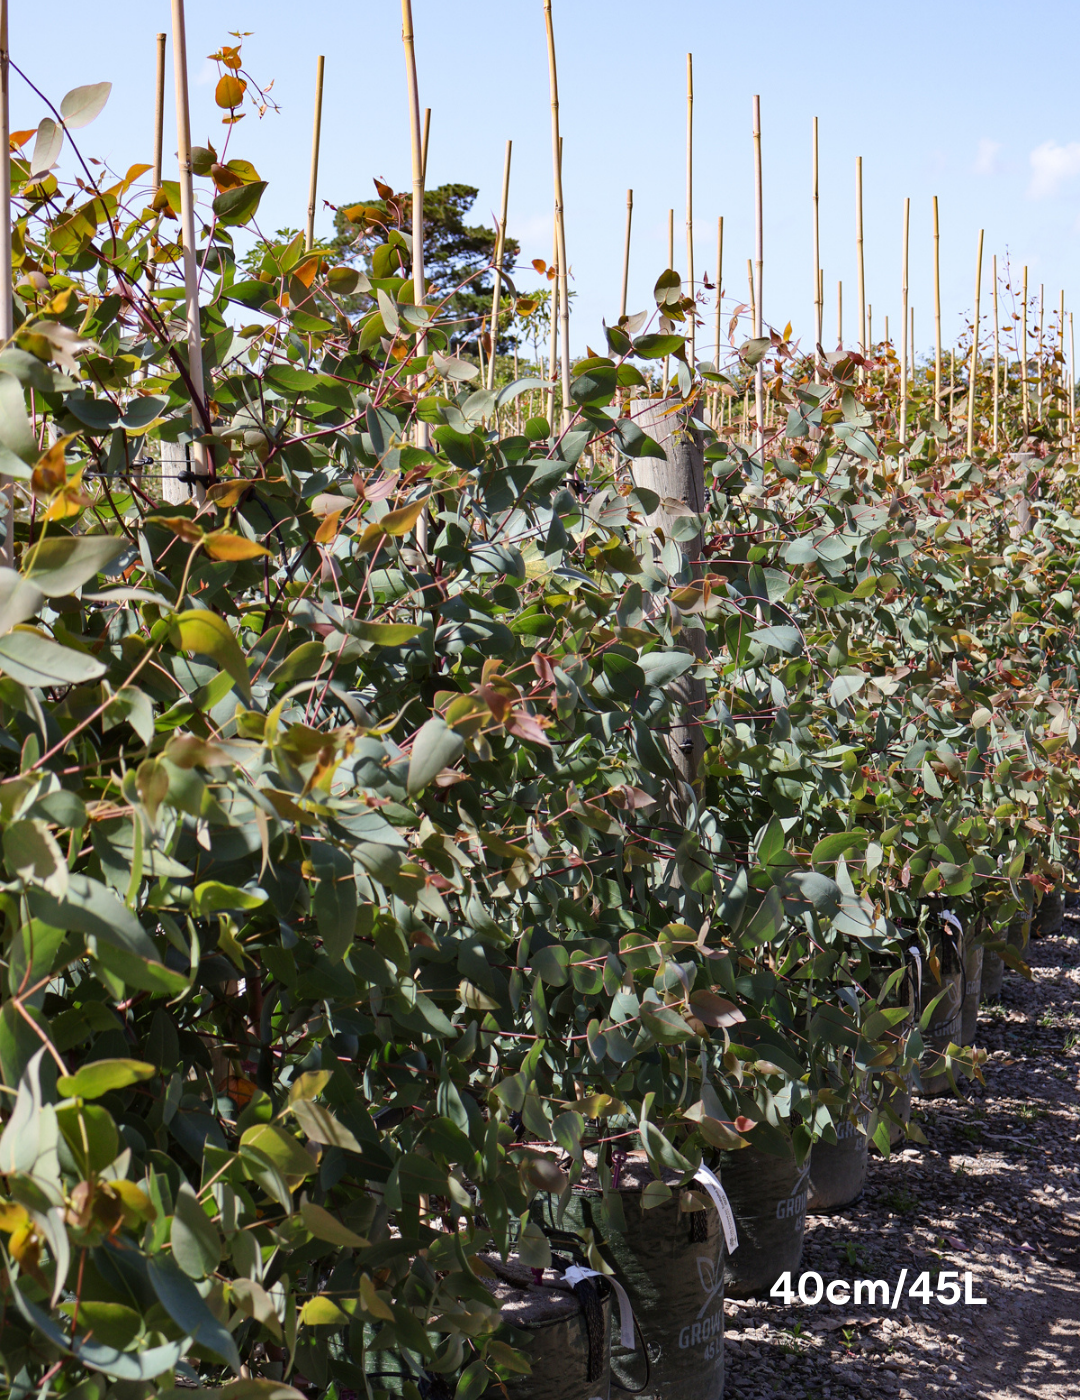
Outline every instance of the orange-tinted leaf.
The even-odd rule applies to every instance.
[[[335,511],[325,516],[314,537],[316,543],[326,545],[331,543],[336,539],[339,527],[340,511]]]
[[[215,100],[218,106],[224,109],[231,109],[241,105],[246,89],[246,83],[231,74],[226,74],[219,80],[215,92]]]
[[[252,481],[242,479],[220,482],[208,488],[206,494],[207,500],[222,508],[233,508],[249,488],[257,484],[261,477]]]
[[[386,534],[393,536],[404,536],[411,531],[425,508],[426,502],[421,500],[389,512],[377,522],[378,527]]]
[[[215,559],[222,561],[240,561],[270,555],[271,551],[262,545],[241,535],[230,532],[219,531],[205,535],[203,545],[207,553]]]
[[[148,521],[159,525],[168,530],[181,539],[190,544],[196,544],[204,539],[204,530],[187,516],[165,516],[155,515],[147,517]]]
[[[33,493],[39,497],[48,497],[67,484],[67,471],[65,459],[65,448],[79,434],[69,434],[61,437],[40,457],[32,472],[31,483]]]

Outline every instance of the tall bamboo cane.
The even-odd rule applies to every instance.
[[[1021,390],[1023,427],[1026,436],[1030,426],[1030,416],[1028,384],[1027,330],[1028,308],[1028,269],[1026,264],[1023,269],[1021,337]]]
[[[899,434],[901,443],[907,445],[908,395],[907,365],[908,359],[909,236],[910,216],[910,199],[905,197],[903,219],[902,250],[902,307],[900,373],[900,415]]]
[[[866,306],[863,207],[863,183],[862,156],[856,157],[856,232],[859,309],[858,332],[861,352],[865,354],[867,333],[866,324]]]
[[[492,298],[491,325],[491,348],[488,369],[488,389],[494,389],[499,307],[500,302],[506,226],[508,214],[508,195],[511,165],[512,141],[507,139],[505,155],[500,218],[496,243],[494,282]]]
[[[941,306],[940,273],[940,239],[938,198],[935,194],[933,201],[934,282],[935,350],[934,387],[935,418],[941,419],[942,365]]]
[[[317,191],[324,75],[324,56],[320,55],[317,59],[317,64],[310,179],[305,246],[309,251],[314,243],[314,227],[317,199]]]
[[[546,416],[549,426],[554,429],[555,384],[557,375],[556,364],[558,352],[559,302],[558,258],[558,232],[553,216],[553,242],[552,265],[556,273],[551,285],[551,303],[549,341],[548,372],[549,387],[546,394]]]
[[[205,399],[196,248],[194,197],[193,192],[184,0],[172,0],[172,19],[180,194],[189,377],[193,394],[190,411],[193,434],[198,438],[205,430]],[[200,504],[205,498],[205,486],[209,473],[209,461],[205,444],[192,442],[191,459],[194,478],[193,493]]]
[[[967,423],[967,439],[966,450],[970,460],[974,450],[974,435],[975,403],[977,388],[978,358],[980,331],[981,274],[984,232],[980,229],[977,250],[973,336],[969,373]]]
[[[1056,358],[1054,374],[1063,389],[1065,384],[1064,321],[1064,292],[1062,288],[1059,294],[1059,309],[1058,344],[1057,348],[1060,355],[1060,369],[1057,368],[1059,362]]]
[[[415,307],[425,306],[426,292],[424,249],[425,224],[424,219],[424,155],[420,114],[418,83],[411,0],[402,0],[402,36],[405,55],[411,142],[412,204],[411,208],[413,297]],[[416,422],[416,446],[422,450],[428,450],[430,443],[428,424],[418,418]],[[419,524],[418,541],[422,549],[427,549],[427,518],[423,515]],[[418,332],[415,353],[418,358],[426,355],[426,334]]]
[[[872,354],[874,345],[872,329],[872,304],[868,302],[867,307],[867,319],[868,349]]]
[[[837,340],[838,350],[843,348],[843,303],[842,280],[838,280],[837,287]]]
[[[626,216],[622,281],[620,307],[620,321],[627,316],[628,281],[629,273],[633,205],[633,189],[627,189]]]
[[[692,54],[687,53],[687,122],[686,145],[686,235],[687,257],[687,295],[696,305],[694,267],[693,228],[693,74]],[[696,322],[695,305],[690,309],[688,345],[691,376],[696,365]]]
[[[156,57],[155,106],[153,143],[152,186],[155,192],[160,188],[162,176],[163,128],[164,124],[164,101],[167,33],[159,33],[156,37],[157,52]]]
[[[674,210],[669,208],[667,227],[667,269],[672,271],[674,263]],[[662,382],[662,395],[666,398],[668,392],[670,375],[670,362],[669,357],[665,356],[663,361]]]
[[[992,406],[992,448],[997,451],[999,434],[1000,398],[999,371],[1000,359],[999,295],[998,288],[997,258],[994,254],[992,261],[993,293],[993,383]]]
[[[720,365],[722,325],[722,279],[723,257],[723,216],[719,216],[717,224],[717,260],[716,283],[715,334],[715,368],[719,373]],[[724,394],[721,386],[717,384],[716,397],[716,426],[719,431],[723,426]]]
[[[8,26],[8,0],[0,0],[0,190],[4,206],[0,214],[0,348],[6,348],[14,333],[12,283],[13,277],[12,258],[10,136],[9,96],[10,78]],[[0,494],[4,519],[4,537],[0,553],[0,565],[10,568],[14,565],[14,481],[9,475],[0,476]]]
[[[822,282],[821,273],[819,207],[819,164],[818,119],[815,115],[812,122],[812,194],[813,216],[814,282],[815,328],[814,361],[814,373],[815,383],[820,382],[823,327],[823,307],[821,295]]]
[[[1069,387],[1069,410],[1070,440],[1071,446],[1075,451],[1075,343],[1073,313],[1069,312],[1069,330],[1070,342],[1068,383]]]
[[[421,167],[424,184],[426,189],[427,178],[426,174],[427,170],[431,112],[432,108],[425,108],[424,113],[421,152]]]
[[[763,338],[763,198],[760,99],[759,95],[754,95],[752,104],[755,189],[755,338]],[[757,447],[760,463],[764,466],[764,427],[763,420],[764,376],[764,356],[755,365],[755,412],[757,420]]]
[[[1038,415],[1040,423],[1044,422],[1045,412],[1044,400],[1045,390],[1044,365],[1044,320],[1045,306],[1044,285],[1040,283],[1039,300],[1039,311],[1037,349],[1037,360],[1038,368],[1037,375]]]
[[[563,183],[563,150],[559,127],[559,109],[557,64],[551,0],[544,0],[544,11],[547,41],[551,103],[552,149],[555,201],[555,220],[558,251],[558,266],[561,344],[562,412],[563,428],[568,425],[570,414],[570,372],[568,274],[566,247]]]

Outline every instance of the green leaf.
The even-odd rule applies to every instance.
[[[214,913],[232,911],[249,911],[260,907],[266,903],[266,895],[262,892],[251,892],[215,881],[207,881],[196,886],[192,897],[191,912],[196,917],[205,917]]]
[[[319,933],[326,953],[332,962],[339,962],[352,945],[355,935],[358,903],[356,881],[352,859],[346,852],[326,842],[316,842],[311,846],[310,859],[317,878],[312,901]]]
[[[814,847],[810,861],[815,865],[834,862],[849,850],[864,846],[868,839],[867,833],[863,831],[851,831],[831,834],[822,838]]]
[[[464,739],[447,725],[446,721],[439,716],[435,716],[426,722],[417,733],[412,746],[407,777],[407,791],[412,797],[420,792],[444,769],[454,764],[464,751]]]
[[[139,1060],[119,1058],[94,1061],[81,1067],[73,1076],[61,1076],[57,1082],[58,1091],[65,1096],[87,1099],[96,1099],[107,1093],[152,1078],[157,1072],[154,1065]]]
[[[106,886],[79,873],[71,873],[67,898],[60,900],[43,890],[31,890],[29,897],[32,912],[49,926],[79,931],[87,936],[91,952],[111,972],[131,987],[172,996],[187,990],[188,977],[165,967],[157,949],[133,912]]]
[[[834,707],[838,707],[853,696],[859,693],[866,684],[868,677],[863,673],[837,675],[830,687],[830,700]]]
[[[671,334],[650,333],[640,337],[634,341],[634,352],[640,357],[648,359],[662,359],[668,356],[676,354],[685,344],[685,337]]]
[[[114,1161],[119,1151],[119,1135],[114,1120],[105,1108],[96,1104],[77,1103],[56,1108],[56,1121],[73,1156],[85,1174],[100,1173]]]
[[[61,899],[66,894],[68,886],[68,863],[46,822],[40,820],[22,819],[10,823],[3,831],[3,849],[5,862],[10,873],[30,884],[37,884]]]
[[[124,536],[90,535],[86,536],[48,536],[29,552],[24,574],[47,598],[72,594],[99,573],[130,546]]]
[[[12,569],[0,568],[0,634],[7,633],[14,627],[37,614],[44,600],[44,593]]]
[[[233,1336],[214,1315],[197,1290],[191,1279],[184,1275],[171,1255],[157,1253],[146,1262],[151,1284],[160,1302],[172,1319],[200,1350],[208,1351],[239,1372],[241,1361]],[[227,1386],[220,1394],[224,1395],[229,1391]]]
[[[24,393],[21,383],[10,373],[0,371],[0,444],[25,464],[32,467],[38,461],[39,449],[26,408]],[[17,474],[6,462],[3,469],[9,474]],[[29,476],[28,472],[21,475]]]
[[[380,646],[394,647],[399,646],[423,633],[424,628],[418,625],[403,623],[381,623],[360,621],[351,624],[349,629],[351,634]]]
[[[251,687],[246,660],[234,634],[225,620],[216,614],[203,608],[178,614],[171,620],[175,645],[190,653],[209,656],[232,677],[246,699],[251,700]]]
[[[267,186],[266,182],[256,181],[223,192],[214,199],[212,207],[219,224],[226,226],[244,225],[254,216]]]
[[[207,1215],[191,1185],[184,1181],[180,1186],[176,1199],[170,1235],[173,1257],[185,1274],[194,1279],[201,1279],[216,1269],[221,1260],[221,1241],[217,1228]]]
[[[362,1153],[361,1145],[350,1130],[341,1123],[324,1107],[306,1099],[299,1099],[289,1106],[302,1130],[310,1140],[328,1147],[335,1147],[357,1153]]]
[[[111,92],[111,81],[76,87],[69,91],[63,98],[60,105],[60,114],[67,130],[75,130],[87,125],[95,119],[103,109]]]
[[[0,669],[21,685],[35,687],[84,684],[105,675],[106,667],[94,657],[61,645],[37,631],[14,631],[0,638]]]
[[[346,1227],[331,1213],[315,1203],[304,1201],[301,1206],[300,1213],[306,1227],[315,1238],[340,1248],[368,1248],[370,1242]]]
[[[271,1124],[259,1124],[246,1130],[241,1136],[241,1145],[252,1147],[269,1159],[284,1177],[302,1178],[316,1171],[316,1163],[295,1138],[282,1129]]]

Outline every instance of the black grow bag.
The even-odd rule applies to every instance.
[[[964,964],[965,982],[962,1012],[960,1044],[966,1047],[974,1044],[977,1031],[978,1010],[981,994],[982,973],[985,963],[984,948],[967,946],[964,950]]]
[[[617,1204],[606,1210],[597,1177],[590,1167],[572,1189],[562,1217],[562,1225],[579,1231],[590,1228],[602,1243],[601,1252],[630,1296],[649,1359],[648,1376],[641,1355],[631,1353],[613,1336],[612,1355],[613,1394],[625,1387],[650,1400],[722,1400],[724,1373],[723,1321],[724,1287],[724,1244],[718,1212],[710,1200],[707,1210],[684,1211],[680,1205],[686,1189],[678,1189],[679,1173],[666,1171],[662,1180],[673,1188],[670,1199],[647,1210],[642,1206],[642,1188],[655,1179],[643,1153],[631,1153],[618,1171]],[[695,1183],[693,1190],[708,1200],[704,1187]]]
[[[861,1114],[858,1120],[844,1119],[835,1126],[836,1144],[817,1140],[811,1150],[807,1210],[817,1213],[840,1209],[854,1201],[862,1192],[867,1175],[868,1159],[867,1116]]]
[[[495,1257],[485,1257],[484,1261],[498,1276],[486,1282],[505,1322],[516,1334],[514,1340],[528,1356],[533,1372],[528,1376],[509,1376],[506,1381],[506,1395],[516,1400],[608,1400],[610,1393],[610,1369],[612,1289],[605,1279],[588,1279],[572,1288],[561,1282],[560,1270],[545,1270],[540,1285],[535,1282],[532,1270],[511,1259],[507,1264]],[[504,1394],[500,1388],[491,1388],[485,1395],[493,1400]]]
[[[809,1162],[798,1168],[791,1144],[784,1156],[776,1156],[751,1146],[720,1154],[719,1173],[734,1212],[739,1238],[739,1250],[726,1259],[724,1273],[726,1294],[734,1298],[764,1297],[784,1271],[797,1271],[802,1256],[809,1171]]]

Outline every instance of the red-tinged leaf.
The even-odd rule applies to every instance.
[[[525,711],[516,711],[506,723],[507,731],[524,740],[541,744],[550,747],[550,743],[544,732],[546,721]]]

